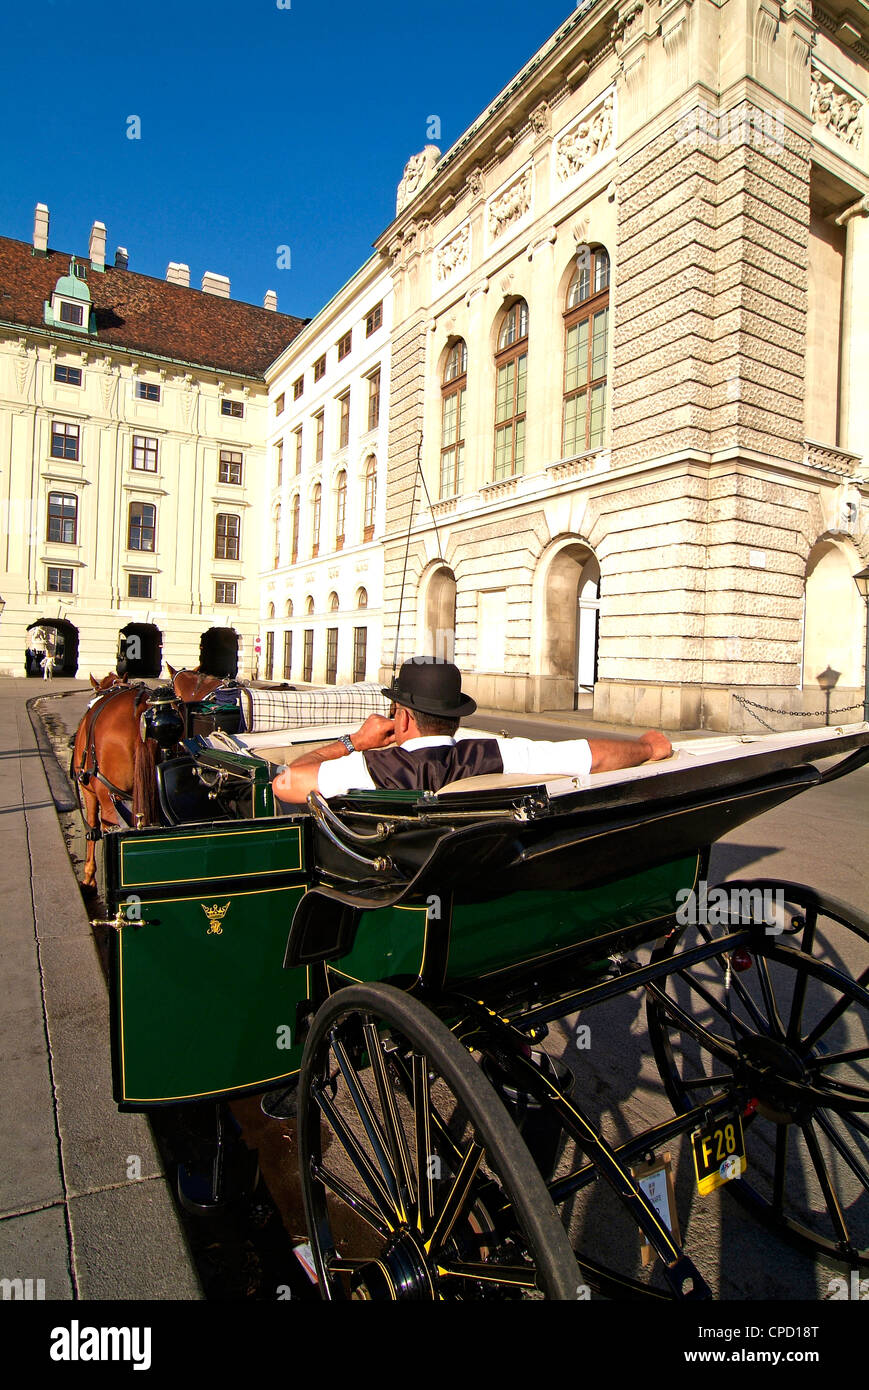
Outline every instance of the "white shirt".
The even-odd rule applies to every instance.
[[[491,738],[497,743],[505,774],[528,774],[576,776],[588,774],[591,770],[592,754],[587,740],[571,740],[552,742],[518,738],[503,739],[485,734],[459,734],[457,738],[476,737]],[[376,790],[376,785],[368,770],[363,752],[356,752],[347,756],[321,763],[318,775],[318,791],[327,798],[345,794],[351,790]],[[399,746],[410,752],[418,748],[453,745],[458,740],[445,736],[430,736],[411,739]]]

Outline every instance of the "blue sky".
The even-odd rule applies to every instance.
[[[312,316],[368,257],[373,240],[394,216],[395,189],[409,156],[427,144],[426,119],[440,117],[444,151],[574,9],[568,0],[478,0],[470,6],[290,0],[291,8],[279,9],[277,0],[152,0],[95,7],[75,0],[6,1],[0,16],[0,52],[4,53],[0,127],[4,133],[0,185],[0,235],[30,241],[34,205],[44,201],[51,211],[51,246],[85,254],[92,221],[106,222],[109,260],[118,244],[129,248],[131,269],[162,277],[169,261],[187,262],[196,287],[206,269],[230,276],[233,297],[260,304],[267,288],[276,288],[282,311]],[[127,139],[129,116],[141,120],[141,140]],[[290,269],[276,268],[279,246],[290,246]]]

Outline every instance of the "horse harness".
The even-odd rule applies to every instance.
[[[138,732],[143,743],[149,738],[154,739],[162,752],[175,745],[184,735],[186,728],[182,702],[172,687],[162,687],[154,691],[143,684],[132,685],[126,684],[99,694],[95,702],[97,708],[90,725],[81,767],[72,771],[76,781],[85,787],[94,779],[106,787],[116,810],[129,825],[131,820],[125,804],[130,798],[131,793],[114,785],[99,768],[96,751],[95,731],[99,720],[107,708],[120,696],[134,691],[134,715],[138,715]],[[102,838],[102,829],[98,825],[87,829],[85,839],[96,841]]]

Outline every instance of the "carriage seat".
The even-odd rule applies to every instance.
[[[561,775],[491,773],[467,777],[448,784],[441,788],[438,795],[442,797],[457,794],[464,794],[475,791],[487,791],[545,785],[551,794],[573,791],[588,785],[588,777]]]

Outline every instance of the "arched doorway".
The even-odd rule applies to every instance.
[[[533,671],[535,692],[534,707],[538,709],[592,709],[598,662],[600,594],[600,566],[591,549],[578,539],[568,538],[556,544],[542,561],[535,577]]]
[[[66,619],[40,619],[28,626],[27,634],[34,633],[34,647],[27,640],[25,654],[25,672],[28,677],[41,677],[43,673],[43,663],[49,648],[43,645],[36,647],[35,642],[37,629],[47,632],[53,640],[52,670],[54,675],[74,677],[77,673],[78,661],[78,629]]]
[[[830,668],[840,673],[835,691],[862,689],[864,676],[866,606],[852,578],[862,567],[862,562],[854,546],[845,541],[827,539],[817,542],[810,553],[806,569],[802,677],[804,689],[818,691],[817,676]],[[833,706],[838,703],[834,693]]]
[[[200,641],[200,651],[199,668],[201,672],[224,678],[236,678],[238,671],[238,635],[234,629],[213,627],[202,634]]]
[[[118,675],[138,679],[159,677],[162,666],[162,633],[156,625],[148,623],[129,622],[119,631],[118,656],[116,670]]]
[[[443,661],[453,661],[455,657],[456,605],[457,588],[455,576],[447,566],[440,566],[432,574],[425,589],[422,610],[422,633],[418,632],[418,650],[416,654],[430,656]],[[423,643],[419,647],[419,638]]]

